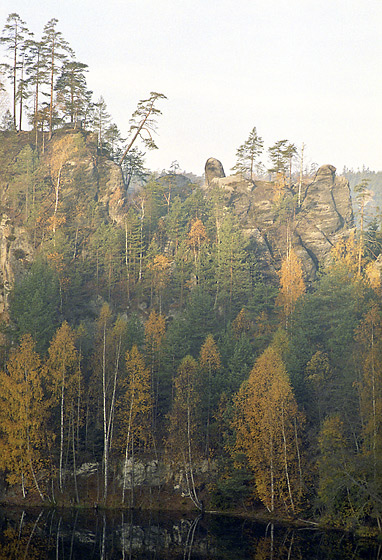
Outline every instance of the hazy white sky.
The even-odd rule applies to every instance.
[[[320,165],[331,162],[341,172],[344,165],[355,168],[365,166],[382,171],[382,0],[38,0],[2,0],[0,7],[0,25],[2,30],[9,13],[17,12],[38,38],[46,22],[55,16],[59,21],[58,28],[75,51],[78,60],[89,65],[88,85],[93,91],[95,100],[102,95],[114,120],[124,136],[128,130],[130,117],[138,101],[153,91],[164,93],[168,98],[160,103],[163,114],[159,119],[158,150],[147,153],[147,164],[152,170],[169,168],[172,161],[177,160],[182,170],[202,174],[206,159],[212,156],[221,160],[227,174],[234,164],[237,147],[246,140],[255,125],[267,148],[278,140],[287,139],[299,146],[305,142],[307,159]],[[268,165],[266,153],[262,159]]]

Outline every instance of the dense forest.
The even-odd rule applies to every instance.
[[[265,276],[256,258],[256,249],[243,233],[239,221],[217,187],[206,188],[180,175],[176,165],[160,178],[144,169],[144,155],[137,147],[142,138],[147,149],[154,147],[151,134],[161,113],[156,105],[166,96],[154,92],[138,103],[127,141],[123,141],[102,99],[93,103],[85,79],[86,65],[76,61],[73,52],[56,29],[57,20],[48,21],[40,41],[35,41],[17,14],[9,15],[1,40],[8,50],[7,77],[14,90],[13,109],[4,114],[0,142],[0,203],[3,270],[13,269],[3,286],[0,391],[0,464],[8,490],[14,496],[35,496],[47,503],[97,503],[110,506],[134,506],[142,497],[131,473],[133,461],[164,463],[169,470],[158,500],[177,485],[196,508],[254,510],[262,507],[274,515],[301,517],[353,528],[364,526],[380,532],[382,511],[382,325],[379,222],[363,222],[367,183],[361,178],[354,193],[360,225],[333,247],[329,264],[322,266],[316,279],[308,282],[288,235],[280,270],[273,280]],[[269,150],[278,220],[291,232],[300,206],[300,188],[313,180],[307,171],[291,172],[297,149],[284,139]],[[237,170],[255,181],[262,140],[255,130],[237,152]],[[79,474],[83,465],[97,465],[94,486],[84,483]],[[21,130],[25,113],[29,115],[30,130]]]

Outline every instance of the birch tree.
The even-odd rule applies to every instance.
[[[254,474],[254,481],[259,498],[270,512],[280,508],[295,512],[302,493],[303,483],[299,436],[296,437],[296,426],[301,426],[301,418],[285,368],[278,351],[270,346],[256,361],[248,379],[241,387],[235,399],[235,414],[233,425],[236,431],[236,451],[244,451]]]
[[[39,355],[35,352],[33,338],[28,334],[23,336],[19,346],[12,350],[5,371],[0,371],[0,383],[2,388],[0,398],[1,403],[0,410],[1,442],[0,465],[7,472],[7,479],[10,484],[20,483],[24,499],[28,490],[34,487],[43,501],[45,497],[40,484],[43,468],[48,466],[44,459],[44,433],[47,414],[47,407],[43,392],[41,362]]]
[[[131,350],[126,352],[126,374],[121,383],[121,396],[118,402],[118,429],[121,443],[124,444],[124,469],[122,499],[122,505],[125,500],[125,492],[127,485],[127,471],[128,463],[130,456],[134,462],[134,450],[135,446],[140,446],[145,447],[152,437],[152,433],[150,429],[153,404],[151,390],[151,381],[150,370],[145,365],[143,356],[138,350],[137,346],[134,344]]]
[[[198,427],[198,420],[197,411],[200,399],[200,395],[197,385],[197,373],[198,365],[194,358],[188,355],[182,361],[178,369],[177,375],[174,381],[174,399],[171,411],[169,415],[169,433],[167,444],[173,459],[179,464],[183,465],[187,488],[190,498],[194,504],[199,509],[203,508],[198,496],[195,484],[193,459],[196,449],[196,442]]]
[[[94,362],[95,373],[97,377],[97,396],[99,396],[101,404],[100,409],[102,420],[103,448],[103,502],[107,503],[108,489],[110,451],[112,446],[114,428],[115,412],[117,397],[118,381],[121,369],[121,359],[123,355],[123,347],[124,337],[126,330],[126,322],[122,318],[118,318],[112,327],[111,309],[108,304],[104,304],[101,309],[99,318],[97,324],[96,346],[94,358]]]
[[[75,334],[66,321],[65,321],[56,333],[50,345],[48,352],[48,359],[46,365],[46,377],[51,385],[53,404],[58,404],[60,420],[59,423],[59,489],[63,493],[63,478],[64,439],[65,425],[69,433],[69,425],[70,413],[76,393],[75,385],[78,381],[78,360],[77,351],[75,345]]]
[[[282,309],[284,319],[287,327],[290,317],[293,312],[297,301],[305,292],[305,284],[301,264],[293,248],[289,247],[286,258],[283,261],[279,275],[280,277],[280,291],[276,302]]]

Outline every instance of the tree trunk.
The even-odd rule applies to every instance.
[[[294,511],[294,505],[291,488],[289,474],[287,455],[287,444],[285,431],[284,414],[284,410],[282,405],[281,417],[282,429],[283,444],[284,456],[284,461],[285,475],[287,483],[289,497],[292,509],[293,513]]]
[[[64,372],[62,378],[61,395],[60,418],[60,446],[59,469],[59,483],[60,491],[63,492],[63,480],[62,473],[63,457],[64,435],[64,401],[65,381]]]

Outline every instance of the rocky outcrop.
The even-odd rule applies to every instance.
[[[351,199],[348,181],[342,177],[337,177],[333,166],[325,165],[320,167],[311,183],[303,186],[301,206],[291,214],[291,208],[296,205],[294,201],[295,193],[293,187],[285,190],[282,205],[275,200],[275,188],[274,183],[263,181],[250,182],[239,174],[227,177],[212,177],[204,186],[208,196],[208,191],[213,185],[220,187],[225,194],[225,204],[231,206],[238,217],[245,233],[250,240],[261,270],[267,276],[274,277],[286,253],[287,239],[291,239],[294,248],[302,263],[306,279],[313,281],[320,265],[327,261],[332,247],[342,236],[347,236],[354,225]],[[285,219],[289,207],[289,220]]]
[[[326,164],[317,171],[314,181],[308,187],[299,213],[296,218],[296,233],[299,237],[301,245],[313,260],[316,268],[320,263],[324,264],[327,260],[332,246],[336,243],[341,235],[345,235],[354,226],[349,184],[345,178],[336,176],[334,167]]]
[[[214,158],[209,158],[205,165],[205,178],[207,185],[211,186],[213,179],[220,178],[224,178],[225,176],[224,170],[221,162]]]
[[[107,214],[112,221],[118,224],[122,224],[124,217],[126,213],[125,206],[126,201],[125,196],[125,189],[121,169],[117,164],[110,160],[106,160],[103,162],[106,172],[105,188],[100,199],[100,200],[104,205],[107,210]]]
[[[26,231],[21,227],[13,225],[9,217],[5,214],[2,214],[0,222],[0,320],[6,320],[6,315],[8,304],[8,297],[15,280],[23,274],[27,266],[32,262],[34,251],[32,244]]]
[[[64,136],[70,139],[70,152],[61,169],[61,182],[60,186],[58,212],[65,216],[65,228],[77,230],[79,222],[87,210],[97,206],[97,211],[105,222],[122,224],[126,213],[126,191],[123,181],[121,168],[116,163],[97,153],[96,139],[79,132],[61,131],[56,133],[37,160],[29,144],[29,137],[27,133],[22,133],[16,137],[1,136],[2,143],[0,153],[2,164],[0,171],[0,319],[7,319],[8,298],[15,281],[22,276],[33,262],[36,251],[42,238],[46,243],[51,227],[48,221],[52,218],[55,200],[54,178],[52,174],[52,159],[60,153],[60,142]],[[36,180],[34,185],[31,181],[31,171],[33,167]],[[31,210],[32,206],[37,218],[34,227]]]

